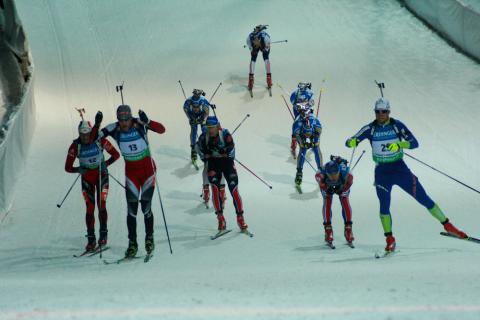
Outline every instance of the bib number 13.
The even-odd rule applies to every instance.
[[[128,145],[128,147],[130,150],[131,151],[137,151],[137,145],[135,144],[130,144],[132,145]]]

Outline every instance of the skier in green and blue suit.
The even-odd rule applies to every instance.
[[[466,234],[455,227],[444,214],[440,208],[426,193],[418,178],[412,173],[403,160],[403,149],[414,149],[419,146],[418,141],[407,127],[400,121],[390,117],[390,104],[388,100],[382,97],[375,104],[375,113],[376,119],[369,124],[361,128],[358,133],[346,141],[346,146],[350,148],[355,148],[361,141],[368,139],[372,147],[372,152],[373,160],[376,164],[375,171],[375,183],[376,191],[380,204],[380,218],[386,238],[386,246],[385,251],[390,252],[395,250],[396,243],[392,231],[392,221],[390,209],[391,192],[393,185],[397,185],[414,198],[430,212],[444,227],[447,232],[459,238],[467,238]]]

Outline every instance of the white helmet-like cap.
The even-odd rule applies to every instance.
[[[87,121],[83,121],[85,120],[79,122],[78,130],[79,134],[88,134],[92,131],[92,127],[90,123]]]
[[[375,102],[375,106],[374,110],[385,110],[390,111],[390,104],[387,98],[382,97]]]

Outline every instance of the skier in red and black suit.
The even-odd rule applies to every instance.
[[[198,141],[199,149],[206,159],[208,168],[208,176],[212,189],[213,201],[218,221],[218,231],[226,230],[226,222],[223,213],[223,198],[220,192],[222,175],[224,176],[233,199],[237,217],[237,224],[242,231],[246,231],[248,227],[243,216],[243,204],[238,189],[238,177],[234,163],[235,152],[235,148],[232,136],[227,129],[222,129],[218,120],[215,116],[209,116],[206,121],[207,131],[200,136]]]
[[[152,198],[154,193],[156,167],[151,155],[147,137],[148,130],[161,134],[165,132],[165,127],[159,123],[148,119],[147,115],[140,109],[138,113],[140,118],[133,118],[129,105],[120,105],[117,109],[117,122],[108,125],[99,132],[99,137],[104,137],[109,136],[113,137],[119,146],[120,150],[125,161],[126,189],[126,195],[128,211],[127,222],[129,244],[125,254],[126,257],[134,257],[138,250],[136,226],[136,221],[139,199],[144,216],[145,230],[145,249],[149,255],[154,249],[154,240],[153,236],[154,228],[154,218],[151,209]],[[97,112],[97,117],[101,118],[101,112]]]
[[[85,248],[86,251],[94,251],[96,247],[95,224],[95,218],[94,214],[95,208],[95,192],[96,194],[100,227],[98,245],[102,246],[106,245],[108,232],[107,225],[107,216],[106,203],[109,186],[109,179],[107,167],[117,160],[120,156],[117,150],[105,138],[98,141],[92,141],[91,136],[92,127],[88,121],[81,121],[78,128],[79,134],[79,138],[73,141],[69,148],[65,164],[65,170],[70,173],[81,173],[82,191],[86,205],[86,221],[88,242]],[[106,161],[104,161],[103,152],[103,148],[112,156]],[[73,167],[74,162],[77,157],[79,160],[79,167]],[[101,187],[99,184],[100,177],[99,168],[101,169]],[[101,190],[101,199],[100,194],[99,190]]]
[[[353,183],[353,176],[349,172],[349,167],[347,167],[347,160],[336,156],[331,156],[331,161],[325,164],[323,172],[320,171],[314,176],[319,184],[323,198],[323,214],[325,234],[325,241],[331,245],[333,241],[333,232],[331,224],[332,213],[331,208],[334,194],[338,194],[342,209],[342,214],[344,222],[344,235],[347,243],[351,245],[354,239],[352,231],[352,211],[349,200],[350,189]]]

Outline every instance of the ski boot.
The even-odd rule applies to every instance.
[[[203,189],[202,196],[203,199],[205,204],[207,205],[210,199],[210,192],[209,185],[207,184],[205,185],[203,185]]]
[[[253,89],[254,81],[254,74],[250,73],[249,76],[248,86],[248,90],[251,91]]]
[[[300,186],[302,182],[302,180],[303,174],[302,169],[297,169],[297,171],[295,179],[295,184],[298,186]]]
[[[197,154],[195,150],[193,148],[191,151],[191,158],[192,162],[196,162],[197,160]]]
[[[396,247],[396,243],[395,239],[391,233],[387,235],[386,236],[386,243],[385,252],[394,252]]]
[[[296,137],[292,137],[291,144],[291,153],[293,158],[295,159],[296,157],[296,150],[297,142]]]
[[[87,244],[85,247],[85,251],[90,252],[94,251],[96,247],[96,239],[94,231],[92,231],[88,230],[86,236],[88,240]]]
[[[243,213],[237,213],[237,223],[239,227],[242,231],[247,229],[248,227],[248,226],[245,222],[243,215]]]
[[[125,257],[128,258],[133,258],[136,256],[138,249],[138,245],[136,241],[137,240],[129,240],[129,244],[127,249],[125,252]]]
[[[220,193],[220,197],[222,202],[222,211],[224,208],[226,199],[225,188],[225,184],[221,184],[219,189]]]
[[[447,219],[446,221],[442,223],[446,232],[457,237],[461,239],[467,238],[468,236],[463,231],[459,230]]]
[[[226,230],[226,222],[223,213],[217,213],[218,225],[218,230],[221,231]]]
[[[354,242],[354,237],[352,231],[352,223],[351,221],[347,221],[345,224],[344,235],[347,242],[347,243],[352,244],[353,240]]]
[[[145,239],[145,249],[147,254],[151,254],[154,250],[155,249],[155,245],[153,235],[149,236],[148,235]]]
[[[324,224],[325,236],[325,242],[330,245],[333,243],[333,232],[332,227],[330,223],[326,223],[328,224]]]
[[[100,232],[100,236],[98,241],[98,245],[103,247],[104,246],[108,243],[107,242],[108,230],[106,229],[101,229]]]
[[[272,82],[271,73],[267,73],[267,77],[266,80],[268,89],[270,89],[272,86]]]

